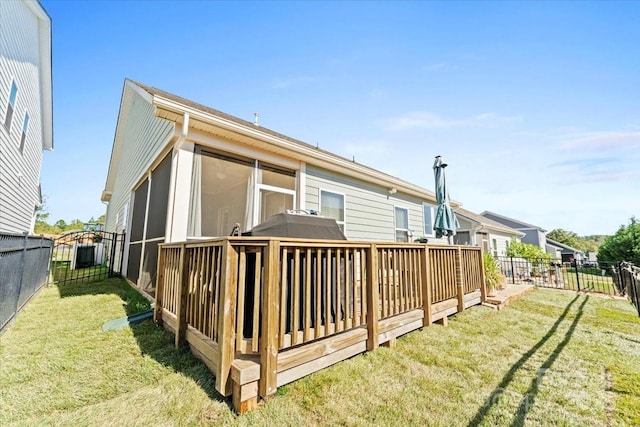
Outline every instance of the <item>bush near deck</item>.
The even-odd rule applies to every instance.
[[[10,330],[0,337],[0,425],[411,425],[640,425],[640,319],[628,302],[562,291],[538,289],[498,312],[479,306],[452,317],[447,328],[435,325],[400,338],[395,349],[381,348],[340,363],[281,388],[276,396],[252,413],[236,417],[227,401],[215,392],[213,379],[206,367],[185,349],[174,349],[172,334],[147,321],[129,328],[102,332],[103,322],[149,308],[147,302],[120,279],[46,288],[27,306]]]

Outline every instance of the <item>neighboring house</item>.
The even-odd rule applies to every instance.
[[[483,211],[480,215],[504,225],[508,227],[523,232],[525,235],[521,238],[521,242],[535,245],[539,247],[544,251],[546,251],[546,230],[540,227],[494,213],[487,211]]]
[[[562,257],[562,248],[558,246],[556,246],[547,242],[545,249],[545,252],[549,254],[553,259],[561,259]]]
[[[584,262],[586,258],[585,253],[579,250],[559,242],[555,241],[551,239],[547,238],[547,252],[551,254],[555,258],[561,258],[562,262],[572,263],[576,261],[580,264]]]
[[[597,265],[597,252],[591,251],[585,253],[585,263],[589,265]]]
[[[40,175],[43,150],[53,150],[51,31],[51,19],[38,1],[0,1],[0,232],[16,233],[33,232],[36,210],[41,204]]]
[[[273,215],[288,210],[313,210],[324,216],[334,218],[349,240],[410,241],[423,237],[435,240],[433,226],[435,196],[433,192],[318,148],[246,121],[154,88],[126,79],[124,85],[107,180],[101,199],[108,203],[105,231],[126,231],[127,238],[123,263],[125,275],[144,290],[152,294],[155,278],[158,243],[228,236],[237,223],[243,233]]]
[[[514,239],[519,242],[525,233],[506,226],[500,223],[462,208],[455,209],[460,225],[454,240],[454,244],[466,245],[482,246],[485,251],[489,251],[495,256],[505,256],[510,242]]]

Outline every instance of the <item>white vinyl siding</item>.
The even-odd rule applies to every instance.
[[[132,103],[129,115],[130,119],[128,123],[124,124],[123,133],[124,143],[120,145],[122,151],[119,155],[119,162],[112,196],[107,209],[105,228],[109,232],[120,228],[117,224],[118,220],[122,221],[126,205],[129,201],[134,186],[143,176],[151,164],[159,155],[173,133],[173,126],[171,122],[156,117],[152,106],[138,94],[132,91],[125,91],[126,95],[132,97]]]
[[[50,128],[51,124],[42,123],[42,110],[40,65],[41,43],[48,47],[49,39],[48,26],[40,22],[32,10],[34,6],[25,2],[11,1],[0,1],[0,123],[0,193],[0,231],[4,232],[19,233],[31,231],[35,208],[40,202],[39,187],[43,145],[43,126]],[[13,81],[17,88],[11,123],[9,131],[3,127]],[[24,139],[22,154],[20,150],[25,113],[29,114],[28,129]]]
[[[390,195],[387,187],[374,185],[340,174],[325,170],[313,165],[307,164],[306,172],[305,209],[320,211],[320,191],[323,190],[345,195],[345,216],[347,224],[344,235],[351,240],[360,240],[395,241],[394,205],[402,205],[408,209],[408,216],[409,228],[415,238],[422,234],[423,224],[422,200],[417,198],[397,193]]]
[[[491,250],[494,255],[501,256],[506,256],[508,246],[513,236],[496,232],[490,232],[489,237],[491,244]]]

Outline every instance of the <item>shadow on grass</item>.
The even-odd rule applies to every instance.
[[[478,410],[474,417],[468,425],[470,427],[475,427],[480,425],[492,407],[498,403],[499,399],[506,387],[510,384],[518,370],[556,333],[558,328],[567,316],[571,308],[577,301],[580,295],[576,295],[573,300],[569,303],[553,325],[545,335],[528,351],[515,363],[511,367],[499,384],[490,394],[484,405]],[[580,305],[577,314],[565,335],[563,341],[558,344],[547,359],[537,371],[536,377],[532,381],[519,406],[511,426],[523,426],[527,414],[535,402],[535,398],[539,390],[539,385],[547,369],[551,367],[571,338],[583,314],[584,307],[590,298],[587,295]]]
[[[120,277],[104,278],[93,280],[75,281],[71,283],[60,284],[56,284],[61,298],[92,295],[116,294],[122,300],[126,315],[134,314],[151,309],[149,301],[147,300]]]
[[[540,367],[537,372],[537,376],[532,380],[529,388],[525,393],[518,408],[515,418],[510,426],[523,426],[528,412],[534,404],[539,390],[539,386],[547,370],[551,367],[570,340],[580,320],[584,313],[584,307],[590,298],[587,296],[580,305],[578,309],[578,313],[572,322],[563,339],[556,347],[545,361]]]
[[[624,336],[621,336],[622,339],[638,344],[640,344],[640,340],[635,339]]]
[[[203,362],[193,356],[188,347],[175,348],[174,343],[174,335],[169,331],[154,324],[152,320],[146,320],[141,323],[129,326],[133,333],[142,354],[151,357],[159,363],[193,380],[207,395],[210,399],[222,402],[232,409],[231,402],[215,390],[215,378]],[[88,283],[72,283],[57,286],[61,297],[65,298],[90,295],[116,295],[121,299],[126,315],[136,314],[150,309],[152,305],[138,291],[133,288],[122,278],[112,278]]]

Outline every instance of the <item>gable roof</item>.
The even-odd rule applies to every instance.
[[[570,251],[576,253],[582,253],[584,252],[580,250],[567,245],[548,238],[548,236],[546,240],[548,245],[554,246],[564,250]]]
[[[480,215],[484,217],[487,215],[491,215],[505,220],[511,222],[518,224],[518,227],[515,229],[537,229],[541,231],[546,233],[546,230],[541,227],[534,225],[502,215],[489,211],[483,211]]]
[[[498,231],[517,236],[521,237],[525,235],[525,233],[509,227],[498,222],[494,221],[489,218],[479,215],[467,210],[462,208],[457,208],[459,209],[455,209],[455,213],[463,217],[468,220],[477,224],[486,229],[491,230]]]
[[[132,93],[136,93],[155,107],[157,117],[176,123],[176,133],[179,133],[186,120],[189,127],[290,158],[293,158],[371,183],[390,188],[395,188],[402,193],[414,196],[424,200],[435,202],[435,193],[424,188],[383,172],[264,127],[167,92],[129,79],[125,79],[111,161],[103,197],[103,201],[113,189],[117,153],[121,152],[121,146],[124,142],[122,128],[128,119]],[[451,201],[453,208],[461,204],[456,201]]]

